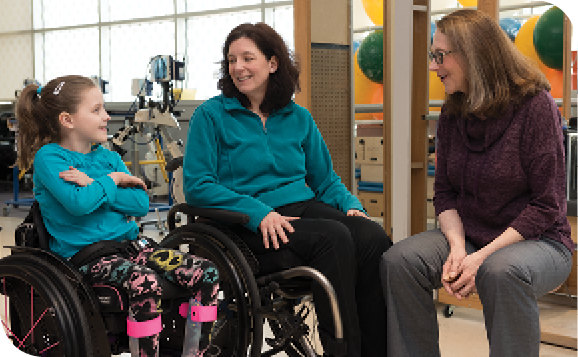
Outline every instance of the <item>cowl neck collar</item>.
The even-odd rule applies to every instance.
[[[465,185],[467,168],[470,152],[485,152],[490,146],[501,138],[510,125],[514,117],[514,108],[511,103],[501,117],[497,117],[479,118],[480,117],[462,118],[458,118],[457,123],[458,130],[467,148],[464,158],[461,185],[460,202],[462,205],[465,199],[466,193]],[[485,168],[488,163],[487,155],[477,169],[472,187],[472,193],[477,206],[478,202],[479,192],[479,182],[481,175],[485,172]]]
[[[494,143],[499,140],[510,125],[514,117],[514,109],[511,103],[501,117],[495,117],[481,118],[477,117],[463,118],[458,118],[457,122],[457,126],[464,143],[468,148],[470,150],[476,152],[483,152]]]

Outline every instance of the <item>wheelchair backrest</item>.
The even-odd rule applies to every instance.
[[[35,248],[39,248],[45,250],[49,250],[49,247],[51,236],[47,231],[43,221],[39,205],[35,200],[27,216],[21,224],[15,229],[15,242],[17,246],[23,246]]]

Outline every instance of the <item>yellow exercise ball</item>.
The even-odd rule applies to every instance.
[[[547,67],[539,58],[534,46],[533,35],[534,37],[534,29],[538,20],[540,17],[540,15],[536,15],[527,20],[520,28],[514,42],[516,47],[520,50],[520,52],[533,61],[539,67],[542,72],[545,72]]]
[[[367,15],[376,26],[383,26],[383,0],[362,0],[363,6]]]
[[[354,57],[354,78],[355,86],[354,90],[355,100],[355,104],[372,104],[372,102],[375,92],[378,91],[381,85],[372,81],[367,78],[361,70],[358,64],[357,55],[357,50]],[[355,115],[355,120],[368,120],[373,119],[373,113],[359,113]]]
[[[462,6],[466,7],[470,7],[477,6],[477,0],[458,0],[458,1]]]

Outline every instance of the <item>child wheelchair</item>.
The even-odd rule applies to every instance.
[[[336,340],[344,346],[342,325],[337,300],[330,282],[316,270],[303,266],[260,276],[258,261],[242,241],[226,228],[225,224],[241,224],[247,222],[249,216],[229,211],[196,208],[180,203],[168,212],[167,219],[170,232],[159,244],[163,247],[183,250],[211,260],[218,266],[220,277],[217,319],[213,328],[211,347],[205,356],[273,356],[282,351],[291,357],[313,357],[318,355],[308,339],[309,328],[305,321],[309,310],[302,302],[311,300],[310,284],[314,279],[327,291],[332,307]],[[90,285],[70,262],[50,252],[48,243],[51,238],[43,224],[38,204],[34,203],[24,224],[17,229],[16,246],[10,247],[11,255],[0,260],[0,296],[4,304],[2,325],[15,346],[26,353],[37,356],[109,356],[129,352],[129,339],[126,333],[128,299],[123,290],[111,285]],[[178,310],[189,301],[190,291],[162,279],[162,319],[163,329],[160,336],[160,356],[181,356],[186,320]],[[265,340],[270,347],[262,353],[263,325],[267,321],[274,336]],[[187,224],[176,228],[176,222],[183,215],[187,215]]]

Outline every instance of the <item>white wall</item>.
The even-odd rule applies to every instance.
[[[23,0],[0,0],[0,33],[9,33],[0,36],[0,101],[14,99],[14,90],[22,88],[23,80],[27,78],[33,78],[33,64],[32,35],[27,35],[17,34],[18,31],[31,30],[32,19],[31,10],[32,2]]]

